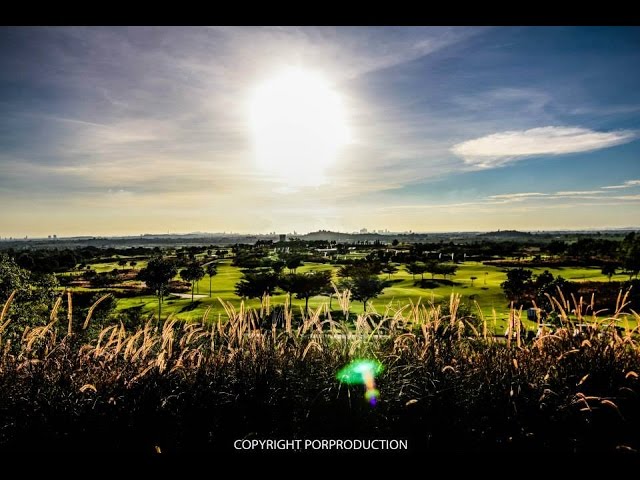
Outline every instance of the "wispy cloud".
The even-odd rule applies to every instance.
[[[473,36],[487,29],[481,28],[464,29],[447,27],[386,27],[383,33],[379,28],[367,27],[312,27],[300,28],[278,27],[257,28],[253,27],[211,27],[212,30],[221,36],[223,44],[229,48],[236,60],[243,61],[250,57],[259,67],[273,68],[273,53],[278,52],[278,57],[285,63],[297,63],[311,66],[321,65],[328,69],[339,79],[351,79],[369,73],[390,68],[412,61]],[[385,41],[380,41],[382,32]]]
[[[490,195],[473,201],[446,203],[423,203],[387,206],[383,210],[387,211],[404,210],[420,211],[445,210],[483,211],[504,212],[523,212],[549,208],[572,208],[610,206],[621,206],[637,204],[640,200],[640,194],[626,195],[610,195],[602,190],[598,191],[561,191],[553,193],[527,192]],[[560,204],[559,200],[563,200]]]
[[[604,189],[624,189],[640,185],[640,180],[629,180],[619,185],[604,186],[600,188]]]
[[[588,190],[586,191],[560,191],[555,194],[557,196],[572,196],[593,195],[597,195],[605,193],[600,190]]]
[[[503,87],[486,91],[472,95],[462,95],[454,97],[452,101],[454,104],[467,110],[478,111],[485,114],[489,111],[492,111],[517,108],[529,114],[539,114],[543,112],[548,105],[552,102],[552,98],[549,93],[539,90],[528,88]]]
[[[464,159],[465,163],[480,168],[493,168],[528,157],[543,155],[557,155],[590,151],[609,147],[629,142],[635,139],[636,135],[632,132],[628,131],[600,132],[584,128],[555,126],[547,126],[518,131],[506,131],[488,135],[456,144],[450,149],[453,153]]]
[[[545,193],[533,192],[525,192],[521,193],[500,194],[488,196],[489,198],[498,199],[511,199],[519,198],[540,197],[549,195]]]

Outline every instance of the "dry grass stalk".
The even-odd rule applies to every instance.
[[[97,306],[103,301],[110,297],[112,295],[109,293],[100,297],[90,308],[87,314],[85,321],[83,325],[83,330],[85,330],[88,326],[94,311]]]
[[[71,290],[67,290],[67,310],[68,324],[67,335],[71,335],[72,333],[72,318],[73,320],[72,311],[72,295]]]
[[[7,316],[10,307],[17,293],[17,290],[14,290],[9,296],[5,303],[1,312],[0,313],[0,335],[2,333],[9,323],[10,319],[8,318],[6,322],[3,323],[4,317]]]

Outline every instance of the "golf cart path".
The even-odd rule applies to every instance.
[[[171,296],[174,296],[185,299],[191,299],[192,295],[189,293],[170,293]],[[194,299],[199,298],[206,298],[207,296],[208,295],[200,294],[196,294],[192,296]]]

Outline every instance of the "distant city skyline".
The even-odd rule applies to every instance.
[[[0,238],[137,235],[147,232],[233,231],[238,233],[384,230],[403,232],[591,230],[635,227],[640,210],[640,27],[0,27],[0,37],[0,234]]]
[[[640,230],[639,226],[628,226],[625,227],[582,229],[534,230],[527,231],[523,230],[506,229],[474,231],[417,231],[409,230],[403,231],[373,230],[361,231],[365,229],[350,231],[319,230],[300,232],[178,232],[111,235],[79,235],[59,236],[55,235],[37,236],[0,237],[0,241],[41,240],[64,240],[76,238],[126,238],[149,237],[183,237],[187,236],[194,237],[202,236],[202,238],[221,236],[249,236],[281,238],[289,239],[295,237],[325,232],[346,235],[379,235],[389,237],[395,236],[420,235],[473,234],[512,232],[539,234],[562,232],[570,232],[590,234],[595,233],[631,232]]]

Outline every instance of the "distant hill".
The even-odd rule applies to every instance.
[[[347,242],[356,241],[373,241],[378,240],[382,242],[387,241],[391,241],[392,237],[389,235],[383,235],[375,233],[361,233],[354,234],[321,230],[315,232],[311,232],[304,235],[292,236],[301,240],[314,241],[320,240],[325,241]]]
[[[524,237],[529,238],[535,235],[529,232],[525,232],[514,230],[498,230],[498,231],[482,233],[477,235],[478,237],[487,238],[499,238],[503,239],[508,238],[522,238]]]

